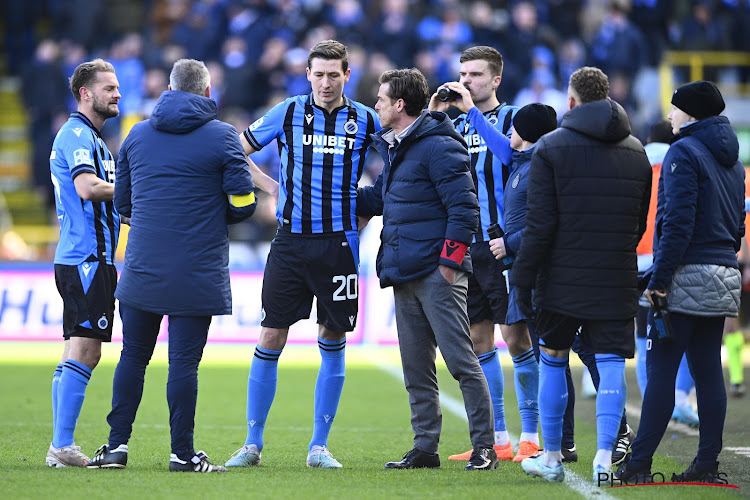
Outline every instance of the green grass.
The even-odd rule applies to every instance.
[[[225,474],[173,474],[168,472],[169,446],[168,411],[165,398],[167,369],[162,348],[147,372],[144,396],[134,427],[127,469],[120,471],[46,468],[43,460],[51,438],[50,383],[56,359],[51,348],[39,344],[11,345],[0,354],[0,485],[3,498],[83,497],[88,498],[219,498],[242,497],[265,498],[530,498],[582,498],[579,493],[563,485],[547,483],[527,477],[516,463],[502,463],[496,472],[465,473],[464,463],[447,461],[448,454],[465,451],[469,446],[467,421],[444,409],[441,445],[442,470],[382,471],[383,463],[398,458],[412,446],[407,395],[401,382],[377,366],[377,362],[398,360],[396,352],[349,348],[347,381],[328,445],[335,457],[345,465],[343,470],[307,469],[305,459],[312,428],[312,399],[318,356],[314,348],[288,348],[282,357],[277,394],[266,429],[262,465],[254,468],[229,471]],[[246,384],[252,346],[210,346],[201,369],[195,436],[196,449],[204,449],[216,463],[222,463],[245,442],[244,420]],[[106,416],[110,405],[116,346],[105,347],[105,358],[92,376],[76,433],[76,442],[89,454],[108,439]],[[737,497],[737,490],[711,487],[662,487],[607,489],[606,494],[618,498],[700,499]],[[565,468],[588,480],[595,447],[595,410],[592,400],[578,401],[576,439],[581,461]],[[679,460],[661,454],[656,457],[653,470],[682,471],[695,452],[698,438],[667,439],[661,447]],[[520,429],[510,370],[506,370],[506,411],[509,428],[516,437]],[[729,482],[743,486],[739,493],[750,494],[749,458],[739,456]],[[457,384],[442,366],[439,373],[441,389],[460,400]],[[734,425],[745,427],[730,411],[725,437]],[[746,403],[733,409],[744,408],[746,422],[750,414]]]

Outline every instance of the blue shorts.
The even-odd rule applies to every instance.
[[[509,293],[508,304],[506,318],[506,325],[509,325],[523,321],[528,322],[529,318],[522,313],[518,305],[517,293],[515,287],[509,284],[508,283]],[[511,268],[508,273],[512,272]]]
[[[313,296],[317,299],[317,322],[332,331],[341,332],[352,331],[356,325],[358,310],[358,272],[359,238],[356,231],[307,235],[289,233],[280,229],[272,243],[265,268],[262,292],[262,327],[285,329],[302,319],[309,318],[312,307]]]

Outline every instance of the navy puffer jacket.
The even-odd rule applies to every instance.
[[[373,185],[358,189],[357,214],[365,216],[383,215],[383,229],[376,267],[381,286],[386,287],[406,282],[427,275],[441,264],[471,272],[471,260],[468,251],[460,264],[440,256],[445,242],[449,239],[469,246],[478,225],[479,208],[476,193],[469,169],[470,163],[466,145],[447,116],[439,112],[423,112],[400,143],[393,148],[382,136],[391,129],[385,129],[373,135],[374,145],[380,151],[385,163],[383,171]]]
[[[726,117],[719,116],[709,118],[684,126],[674,140],[663,161],[658,190],[658,201],[654,235],[654,267],[649,289],[667,290],[678,266],[688,264],[711,264],[737,268],[737,255],[742,237],[745,233],[744,184],[745,170],[738,158],[739,146],[737,137]]]

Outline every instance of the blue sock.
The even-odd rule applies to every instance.
[[[682,359],[679,366],[676,378],[675,385],[675,389],[684,391],[685,393],[689,394],[695,385],[693,378],[690,372],[687,360],[687,356],[683,355]]]
[[[245,445],[255,444],[260,451],[263,447],[263,434],[267,417],[275,395],[278,375],[278,360],[282,351],[264,349],[256,346],[248,380],[247,405],[246,415],[248,428]]]
[[[314,398],[314,415],[313,434],[309,446],[310,451],[314,445],[327,447],[327,440],[339,403],[345,379],[345,355],[346,339],[336,340],[325,340],[318,337],[318,344],[321,357],[321,362],[316,383]]]
[[[596,402],[597,428],[597,450],[610,450],[613,446],[619,430],[626,399],[625,361],[623,357],[611,354],[596,354],[596,365],[600,376],[600,380]]]
[[[74,441],[74,432],[84,399],[86,388],[91,376],[92,370],[84,365],[68,358],[63,365],[62,372],[58,383],[57,412],[52,444],[54,448],[61,448],[72,445]]]
[[[647,352],[646,348],[647,338],[643,337],[636,337],[635,341],[636,343],[636,365],[635,369],[637,382],[643,399],[645,393],[647,382],[646,360]]]
[[[494,428],[495,432],[506,431],[506,425],[504,411],[504,401],[503,397],[504,385],[504,378],[497,351],[497,347],[491,351],[479,355],[478,359],[488,384],[493,408],[494,420]]]
[[[56,368],[52,381],[52,387],[51,391],[52,401],[53,428],[53,433],[56,424],[59,383],[63,368],[63,363],[59,363]]]
[[[519,410],[522,426],[522,432],[529,433],[538,433],[538,428],[539,412],[538,403],[539,381],[539,367],[532,347],[523,353],[512,358],[514,365],[514,370],[515,386]]]
[[[540,355],[540,364],[539,407],[541,428],[545,451],[560,452],[561,448],[563,418],[567,404],[568,393],[565,372],[568,362],[568,357],[562,358],[555,358],[542,351]]]

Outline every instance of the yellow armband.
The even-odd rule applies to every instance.
[[[229,201],[232,206],[240,208],[241,207],[245,207],[250,205],[256,202],[256,198],[254,192],[246,195],[229,195]]]

